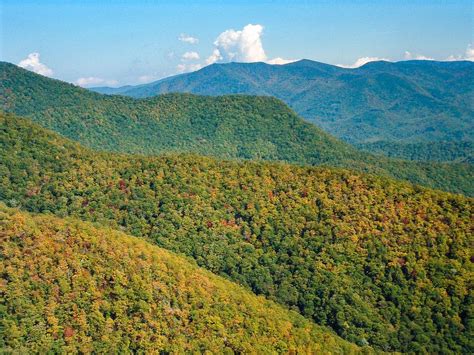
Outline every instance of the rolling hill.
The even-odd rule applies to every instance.
[[[185,154],[151,157],[94,152],[24,119],[2,113],[0,123],[0,199],[10,206],[33,212],[83,219],[121,230],[193,259],[201,266],[219,275],[224,276],[301,314],[319,324],[330,327],[346,340],[359,345],[370,345],[378,350],[425,353],[473,353],[471,280],[474,271],[470,249],[472,243],[473,199],[414,186],[410,184],[344,170],[261,162],[225,161]],[[88,247],[69,245],[68,229],[60,228],[56,234],[53,251],[61,244],[67,259],[57,257],[55,263],[63,273],[68,259],[78,263]],[[119,260],[128,260],[119,266],[112,261],[108,271],[138,265],[140,251],[120,247],[125,236],[107,232],[111,239],[118,237],[119,241],[106,249]],[[17,253],[35,256],[20,229],[11,242],[18,246]],[[33,291],[27,285],[38,280],[17,278],[17,283],[27,282],[10,297]],[[13,258],[16,266],[7,270],[21,270],[28,258]],[[147,294],[129,295],[136,303],[137,312],[143,312],[139,300]],[[57,285],[69,291],[68,273]],[[47,227],[55,224],[46,219],[42,226]],[[27,305],[15,309],[35,310]],[[93,313],[100,325],[101,314]],[[77,287],[83,287],[82,279],[77,279]],[[40,297],[44,291],[40,288],[35,297]],[[82,322],[80,312],[76,322]]]
[[[160,80],[149,84],[119,88],[97,88],[91,89],[101,93],[125,95],[140,98],[173,92],[181,92],[208,95],[239,94],[268,95],[280,98],[302,116],[335,136],[355,145],[362,145],[367,150],[380,152],[409,159],[450,160],[452,156],[445,142],[470,142],[469,146],[459,146],[465,156],[474,157],[472,143],[474,139],[474,62],[405,61],[396,63],[384,62],[372,62],[355,69],[347,69],[308,60],[303,60],[285,65],[270,65],[263,63],[240,63],[214,64],[197,71]],[[411,145],[416,144],[429,152],[432,147],[439,152],[446,148],[446,154],[416,156],[417,148]]]
[[[421,143],[405,143],[383,142],[378,142],[356,145],[359,149],[371,152],[375,154],[379,154],[386,155],[392,158],[400,158],[419,161],[434,161],[441,162],[445,161],[456,162],[460,162],[474,164],[474,143],[470,141],[452,141]]]
[[[183,258],[143,241],[120,232],[71,219],[60,219],[49,216],[33,215],[6,208],[0,203],[0,235],[2,294],[0,342],[3,352],[26,353],[180,353],[194,351],[220,353],[289,353],[293,352],[334,354],[341,353],[371,353],[370,348],[362,349],[339,338],[329,330],[318,326],[294,312],[286,310],[224,279],[201,269]]]
[[[120,96],[101,95],[66,83],[41,76],[7,63],[0,63],[0,107],[5,111],[28,117],[43,126],[90,147],[97,149],[129,153],[154,154],[166,152],[189,152],[225,158],[258,159],[284,161],[300,164],[338,166],[408,180],[414,183],[474,196],[473,174],[474,168],[471,164],[414,163],[374,156],[357,150],[351,146],[327,134],[312,124],[304,121],[278,99],[268,97],[230,96],[208,97],[185,94],[170,94],[147,99],[136,99]]]

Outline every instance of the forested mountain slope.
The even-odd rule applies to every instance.
[[[129,353],[152,352],[181,353],[185,352],[242,353],[371,353],[369,348],[362,349],[339,338],[328,329],[316,325],[295,312],[289,311],[230,282],[198,268],[183,258],[143,241],[120,232],[71,219],[60,219],[42,215],[35,216],[4,207],[0,202],[0,237],[2,288],[0,343],[3,351],[21,353]]]
[[[244,94],[276,96],[291,106],[298,114],[321,127],[326,131],[348,142],[355,144],[377,143],[377,151],[382,151],[392,156],[401,156],[405,158],[418,158],[414,144],[423,145],[427,149],[434,144],[438,152],[447,149],[446,154],[433,156],[433,160],[449,160],[451,155],[445,142],[474,142],[474,62],[401,61],[396,63],[384,62],[372,62],[355,69],[348,69],[307,60],[297,62],[284,65],[270,65],[263,63],[239,63],[215,64],[194,72],[164,79],[150,84],[114,89],[95,88],[98,92],[143,97],[172,92],[186,92],[203,95]],[[459,147],[465,149],[464,154],[473,157],[472,145]],[[402,149],[396,149],[407,143]],[[430,155],[422,157],[432,159]]]
[[[474,142],[470,141],[451,141],[420,143],[404,143],[384,142],[380,141],[375,143],[359,144],[355,145],[360,149],[365,150],[377,154],[382,154],[394,158],[401,158],[420,161],[436,161],[440,162],[444,161],[459,162],[474,164]]]
[[[165,152],[189,152],[227,158],[277,160],[302,164],[336,166],[409,180],[411,182],[468,195],[474,195],[474,166],[467,164],[413,163],[373,156],[359,151],[327,134],[313,125],[304,121],[279,100],[268,97],[235,96],[203,97],[186,94],[173,94],[140,100],[124,97],[99,95],[66,83],[40,76],[7,63],[0,63],[0,104],[3,110],[27,116],[42,125],[92,148],[131,153],[155,154]]]
[[[93,152],[23,119],[2,115],[0,135],[0,198],[11,207],[18,207],[34,212],[53,213],[59,216],[71,216],[108,225],[154,242],[162,247],[194,258],[198,264],[217,274],[222,275],[301,313],[318,324],[329,326],[345,339],[360,345],[368,344],[380,350],[391,350],[436,353],[445,352],[473,353],[472,295],[471,284],[474,270],[471,255],[473,220],[473,199],[417,187],[409,184],[349,171],[268,163],[224,161],[190,155],[171,155],[148,157]]]

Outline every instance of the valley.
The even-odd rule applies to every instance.
[[[201,154],[227,159],[232,158],[280,161],[304,165],[320,165],[340,167],[409,181],[417,184],[470,196],[474,195],[474,172],[472,164],[467,163],[413,162],[396,159],[391,159],[362,152],[326,133],[312,124],[304,121],[279,100],[267,97],[233,95],[229,96],[209,97],[186,94],[169,94],[147,99],[136,99],[119,96],[99,95],[66,83],[40,76],[7,63],[0,63],[1,90],[0,103],[4,111],[28,117],[43,126],[75,140],[89,147],[102,150],[153,155],[165,152],[183,152]]]
[[[235,63],[215,64],[194,72],[178,75],[147,84],[120,88],[92,88],[99,93],[124,95],[138,98],[151,97],[159,94],[180,92],[214,96],[232,94],[265,95],[280,98],[301,116],[320,127],[325,131],[349,143],[362,146],[370,152],[377,152],[406,159],[421,160],[456,161],[449,149],[451,143],[461,143],[456,150],[472,160],[474,153],[472,147],[474,127],[472,118],[474,114],[474,64],[470,62],[441,62],[421,60],[402,61],[394,63],[383,61],[368,63],[358,68],[343,68],[309,60],[302,60],[284,65],[271,65],[263,63]],[[438,154],[432,157],[428,154],[417,156],[418,148],[429,152],[434,143]]]
[[[180,354],[269,355],[474,354],[474,54],[472,1],[330,1],[282,0],[262,1],[34,0],[22,1],[4,0],[0,6],[0,354]]]

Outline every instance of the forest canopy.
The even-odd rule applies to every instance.
[[[319,165],[345,168],[404,180],[430,187],[474,196],[474,165],[465,163],[412,162],[371,155],[360,151],[326,133],[314,125],[303,120],[281,101],[271,97],[257,97],[239,95],[208,97],[185,94],[169,94],[146,99],[134,99],[129,97],[100,95],[60,81],[41,76],[7,63],[0,63],[0,106],[5,111],[28,117],[42,126],[51,129],[88,147],[100,150],[151,155],[174,152],[194,153],[228,159],[232,158],[281,161],[304,165]]]
[[[470,284],[474,270],[470,250],[472,243],[473,199],[427,189],[388,179],[345,170],[272,163],[225,161],[185,154],[150,157],[94,152],[24,119],[2,114],[0,158],[2,162],[1,171],[0,198],[12,207],[64,217],[70,216],[107,225],[145,239],[167,249],[192,258],[201,266],[238,283],[257,293],[299,312],[316,323],[330,327],[346,340],[361,345],[370,345],[380,350],[411,352],[472,352],[472,289]]]
[[[142,240],[108,228],[99,227],[72,219],[60,219],[42,215],[34,215],[7,208],[0,202],[0,238],[2,289],[0,316],[0,344],[2,351],[26,353],[110,353],[150,352],[179,353],[185,352],[244,353],[370,353],[370,348],[361,349],[339,338],[328,329],[316,325],[295,312],[289,311],[230,282],[203,270],[182,258]]]

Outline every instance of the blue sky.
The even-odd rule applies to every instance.
[[[305,58],[333,64],[356,65],[374,59],[400,60],[413,58],[454,59],[472,59],[473,31],[473,1],[269,1],[139,1],[19,1],[1,0],[0,59],[17,64],[53,77],[87,86],[136,84],[195,69],[216,61],[264,61],[276,63]]]

